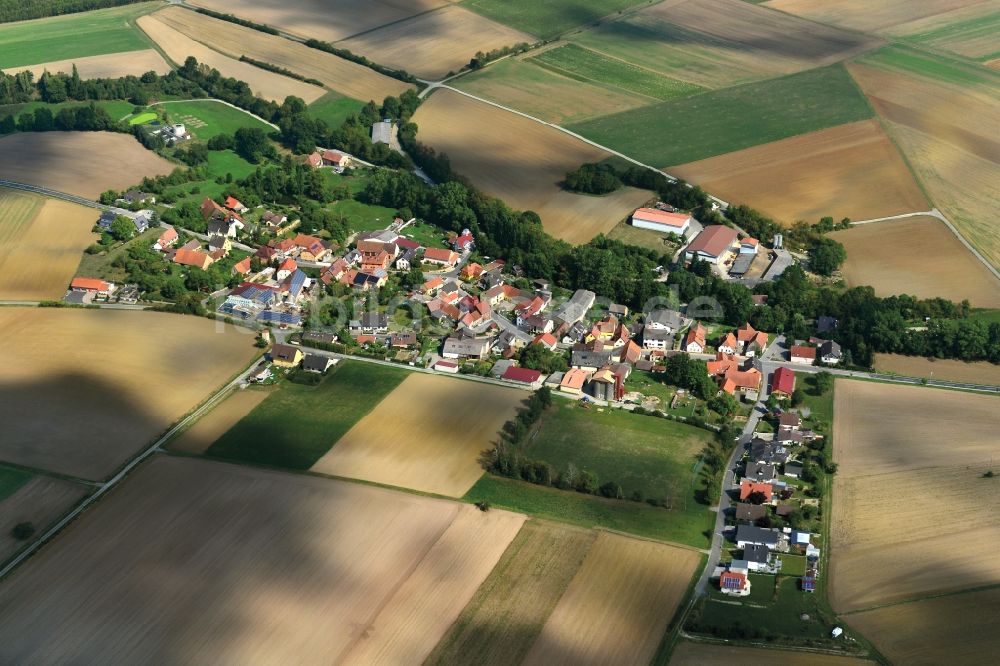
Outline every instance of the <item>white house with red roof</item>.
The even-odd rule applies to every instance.
[[[721,265],[731,253],[735,245],[738,249],[738,234],[735,229],[722,225],[711,225],[704,228],[685,249],[685,259],[691,261],[698,259]]]
[[[70,288],[73,291],[82,292],[95,294],[99,296],[109,296],[115,291],[115,284],[98,278],[76,277],[71,281]]]
[[[168,247],[172,246],[178,239],[178,234],[175,228],[170,227],[162,233],[154,244],[153,249],[157,251],[161,251]]]
[[[428,248],[425,252],[422,261],[433,264],[443,266],[450,268],[455,266],[459,259],[459,255],[455,252],[450,250],[438,248]]]
[[[297,270],[297,263],[291,258],[286,258],[278,267],[275,277],[280,282],[284,280]]]
[[[653,208],[638,208],[631,217],[632,226],[664,233],[672,233],[682,236],[689,230],[693,219],[690,215],[685,213],[669,212]]]

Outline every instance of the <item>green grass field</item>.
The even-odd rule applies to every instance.
[[[95,277],[118,283],[122,283],[127,279],[128,273],[124,267],[115,265],[115,261],[133,247],[148,247],[155,243],[157,239],[164,231],[161,227],[153,226],[129,241],[117,245],[110,250],[99,254],[93,254],[83,253],[75,275],[86,277]]]
[[[600,18],[614,14],[633,6],[647,4],[647,0],[546,0],[542,2],[535,0],[465,0],[463,6],[487,17],[540,38],[550,38],[576,27],[595,22]]]
[[[345,216],[351,229],[355,231],[371,231],[383,229],[393,221],[396,209],[367,204],[353,199],[344,199],[333,204],[330,208],[333,212]]]
[[[156,113],[149,111],[138,114],[128,119],[129,125],[136,125],[145,124],[157,118]]]
[[[348,116],[359,111],[365,103],[333,92],[329,92],[309,105],[309,112],[312,117],[323,120],[332,128],[340,127]]]
[[[673,79],[618,59],[610,58],[572,43],[560,47],[548,50],[531,59],[535,63],[569,77],[614,86],[636,93],[666,101],[686,97],[704,90],[693,84]]]
[[[0,466],[0,501],[11,495],[33,478],[33,475],[29,472],[19,469],[4,466]]]
[[[859,62],[898,69],[937,80],[946,83],[961,85],[973,85],[1000,86],[1000,72],[985,68],[942,55],[934,54],[904,46],[887,46],[863,57]]]
[[[161,106],[167,113],[173,123],[184,123],[189,132],[193,133],[197,139],[205,141],[219,134],[234,134],[236,130],[245,127],[258,127],[268,135],[275,130],[270,126],[245,112],[215,101],[182,101],[166,103]],[[192,123],[190,118],[194,118],[199,123]],[[199,127],[200,122],[205,126]]]
[[[208,179],[200,181],[194,181],[166,188],[165,192],[177,197],[174,206],[189,201],[201,202],[204,197],[216,198],[227,188],[227,183],[218,183],[214,180],[219,177],[225,177],[227,173],[231,173],[235,181],[247,176],[256,169],[256,165],[251,164],[230,150],[223,151],[209,151],[207,164],[209,175]]]
[[[610,481],[620,483],[627,497],[637,490],[647,498],[671,498],[679,511],[694,509],[700,515],[705,509],[693,501],[695,469],[704,445],[712,440],[712,434],[700,428],[660,418],[636,415],[620,410],[598,412],[596,408],[585,410],[573,403],[565,405],[561,401],[542,417],[541,426],[528,445],[525,453],[532,458],[546,461],[557,470],[564,470],[569,463],[597,474],[599,483]]]
[[[839,65],[795,74],[785,77],[702,94],[681,100],[653,105],[569,126],[570,130],[653,166],[664,167],[681,164],[801,134],[872,117],[873,111],[844,68]]]
[[[14,23],[0,26],[0,68],[6,68],[50,62],[73,58],[145,49],[150,48],[150,44],[141,31],[130,24],[131,20],[160,6],[160,3],[142,3],[127,6]]]
[[[469,501],[488,501],[491,505],[525,513],[536,517],[564,522],[589,528],[600,527],[658,540],[680,543],[703,548],[709,543],[703,532],[710,528],[715,516],[702,505],[699,512],[678,513],[636,502],[604,499],[599,497],[535,485],[520,481],[485,474],[463,498]]]
[[[353,425],[372,409],[408,375],[405,370],[361,362],[341,361],[317,387],[311,387],[284,381],[272,394],[208,448],[206,456],[302,470],[308,469],[334,445]]]
[[[402,235],[409,237],[429,248],[434,247],[442,247],[445,234],[441,229],[433,225],[422,222],[418,220],[401,231]]]

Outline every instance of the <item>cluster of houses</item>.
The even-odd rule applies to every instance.
[[[781,554],[792,554],[806,556],[806,570],[800,581],[800,588],[807,593],[815,591],[820,551],[813,534],[788,527],[770,528],[772,516],[787,517],[799,508],[803,502],[818,502],[818,500],[792,499],[796,490],[795,481],[801,477],[804,464],[795,458],[797,448],[821,436],[814,432],[803,428],[800,416],[792,412],[784,412],[777,416],[775,432],[757,435],[751,442],[742,463],[743,474],[739,481],[739,502],[735,505],[733,541],[742,554],[719,573],[720,590],[726,594],[742,596],[750,593],[749,573],[778,573],[781,569]]]

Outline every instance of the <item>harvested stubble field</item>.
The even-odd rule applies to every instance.
[[[524,525],[497,565],[427,660],[426,664],[443,666],[460,663],[474,663],[480,666],[499,666],[521,662],[541,631],[544,624],[585,559],[598,534],[594,531],[531,519]]]
[[[972,666],[990,662],[1000,647],[1000,638],[996,630],[997,617],[1000,617],[1000,589],[947,596],[897,605],[850,615],[847,619],[850,625],[864,634],[891,663],[911,666],[936,666],[943,664],[958,666]]]
[[[584,81],[551,71],[527,60],[510,58],[453,81],[454,87],[524,112],[548,122],[559,123],[575,122],[623,111],[653,103],[652,99],[590,81]]]
[[[97,238],[91,231],[96,219],[94,210],[85,207],[16,190],[0,188],[0,298],[11,300],[41,300],[61,298],[80,261],[82,251]]]
[[[841,270],[848,286],[872,286],[878,295],[908,294],[924,298],[941,297],[957,302],[967,299],[977,307],[1000,307],[1000,282],[993,275],[940,220],[930,217],[915,217],[861,225],[832,233],[831,237],[842,243],[847,251],[847,258]]]
[[[826,0],[820,3],[813,0],[768,0],[764,6],[824,23],[837,25],[856,30],[881,32],[888,31],[899,34],[907,24],[942,15],[967,7],[985,3],[981,0],[882,0],[875,2],[869,0]]]
[[[530,35],[505,26],[459,6],[448,6],[367,32],[338,43],[337,46],[365,56],[383,65],[408,71],[419,77],[435,80],[445,77],[450,71],[457,71],[467,64],[476,52],[486,52],[524,42],[530,43],[536,40]]]
[[[0,562],[4,562],[26,545],[26,541],[16,539],[10,534],[14,526],[22,522],[30,522],[36,527],[36,534],[40,534],[52,523],[89,492],[83,485],[45,476],[35,476],[9,496],[0,501]]]
[[[5,308],[0,311],[0,328],[12,353],[6,356],[0,387],[0,419],[7,424],[0,445],[0,459],[24,465],[91,479],[103,478],[245,366],[255,353],[251,336],[210,320],[164,313],[105,310],[35,308]]]
[[[401,81],[381,74],[367,67],[281,37],[268,34],[177,7],[170,7],[154,14],[157,20],[192,39],[236,60],[242,55],[285,68],[306,77],[321,81],[330,88],[344,95],[365,102],[372,100],[380,102],[387,96],[397,96],[412,86]],[[254,67],[259,73],[264,71]]]
[[[74,64],[81,79],[102,78],[116,78],[126,76],[140,76],[149,71],[154,71],[159,74],[166,74],[171,68],[155,49],[146,49],[127,52],[74,58],[5,69],[6,73],[10,74],[28,69],[33,73],[36,80],[40,78],[45,71],[52,73],[60,72],[71,73]]]
[[[700,562],[700,554],[696,551],[625,537],[610,533],[601,533],[547,621],[523,663],[540,665],[635,664],[650,662],[691,581],[692,575]]]
[[[6,663],[149,661],[226,664],[267,663],[330,664],[366,660],[372,648],[396,664],[420,664],[481,584],[521,526],[523,516],[500,511],[484,513],[468,505],[419,497],[367,486],[199,460],[158,456],[138,470],[123,486],[80,519],[6,584],[0,594],[0,659]],[[52,626],[61,627],[55,639]]]
[[[190,453],[201,454],[214,442],[250,412],[268,396],[269,392],[265,390],[244,389],[231,394],[194,424],[168,443],[168,449]]]
[[[310,469],[321,473],[360,479],[427,492],[456,497],[464,495],[483,474],[479,456],[491,446],[503,424],[514,416],[526,394],[519,390],[419,373],[412,373],[349,431]]]
[[[333,42],[449,4],[453,0],[369,0],[365,2],[354,0],[195,0],[192,4],[224,13],[228,13],[298,35]]]
[[[28,132],[13,134],[0,139],[0,179],[31,184],[94,199],[102,192],[109,189],[121,190],[139,181],[142,177],[169,174],[175,165],[143,147],[131,135],[105,132],[52,132],[38,133]]]
[[[868,96],[879,115],[886,121],[890,133],[909,160],[934,202],[975,246],[996,266],[1000,266],[1000,226],[993,223],[994,213],[1000,201],[995,185],[1000,179],[1000,144],[995,131],[1000,124],[1000,78],[984,70],[967,71],[940,61],[906,58],[906,53],[891,51],[863,63],[850,65],[851,74]]]
[[[649,2],[653,0],[548,0],[541,2],[534,0],[466,0],[463,4],[471,9],[502,23],[509,25],[542,38],[547,39],[576,27],[595,22],[604,17],[618,14],[631,7]]]
[[[906,164],[875,119],[846,124],[679,166],[669,167],[669,171],[731,202],[747,203],[782,223],[790,225],[800,220],[813,222],[827,215],[835,218],[868,219],[928,209],[928,204]]]
[[[187,57],[192,56],[199,62],[217,70],[225,77],[233,77],[248,84],[253,93],[263,98],[281,103],[286,97],[291,95],[299,97],[308,103],[317,99],[325,93],[323,88],[268,71],[226,56],[196,41],[165,23],[155,16],[144,16],[137,20],[137,25],[152,39],[173,62],[179,65],[184,63]]]
[[[571,37],[573,41],[620,59],[705,88],[718,89],[753,80],[783,75],[836,63],[873,48],[881,42],[877,38],[851,33],[770,10],[742,0],[692,0],[684,2],[662,2]]]
[[[777,663],[786,666],[861,666],[870,665],[874,662],[858,658],[817,653],[798,652],[787,650],[775,650],[682,641],[673,651],[669,664],[673,666],[731,666],[736,663],[742,666],[772,666]]]
[[[420,127],[420,140],[438,151],[448,154],[455,169],[488,194],[502,198],[515,209],[536,211],[549,234],[573,243],[584,243],[600,233],[608,231],[648,199],[650,193],[632,188],[624,188],[612,194],[600,197],[575,194],[562,189],[559,184],[567,172],[575,169],[585,162],[597,162],[609,157],[608,153],[557,130],[449,90],[438,90],[420,106],[413,119]]]
[[[971,59],[981,61],[998,57],[997,36],[1000,32],[1000,6],[996,2],[987,0],[950,12],[903,24],[892,30],[893,34],[902,34],[907,41],[913,41],[925,46],[954,53]]]
[[[927,594],[1000,582],[1000,560],[982,557],[982,549],[956,549],[955,544],[976,541],[986,552],[1000,546],[1000,517],[983,509],[1000,501],[1000,485],[983,477],[1000,443],[1000,433],[996,428],[997,397],[937,389],[866,382],[838,381],[835,394],[834,459],[840,467],[834,481],[831,539],[830,602],[839,613],[922,596]]]
[[[921,377],[931,377],[944,380],[992,385],[1000,385],[1000,365],[984,362],[964,362],[959,360],[928,358],[879,353],[875,355],[875,367],[878,371],[895,373],[906,376]]]

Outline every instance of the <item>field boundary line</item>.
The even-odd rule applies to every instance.
[[[526,113],[453,87],[449,85],[441,84],[427,89],[428,93],[435,89],[446,89],[477,101],[523,117],[537,123],[547,126],[610,154],[642,168],[647,169],[664,176],[671,182],[678,182],[678,178],[662,170],[641,162],[634,158],[600,144],[557,124],[546,121]],[[712,195],[708,194],[708,198],[725,209],[729,207],[729,203]]]
[[[993,590],[1000,589],[1000,583],[991,583],[977,586],[929,594],[919,597],[881,604],[863,608],[850,610],[838,613],[839,616],[847,616],[899,606],[945,598]]]
[[[160,450],[160,446],[191,422],[199,418],[215,404],[219,396],[225,394],[248,376],[259,361],[259,357],[255,355],[248,366],[233,379],[206,400],[129,461],[109,480],[101,484],[95,492],[86,498],[13,558],[0,568],[0,581],[2,581],[22,563],[65,528],[88,508],[122,482],[133,469]]]

